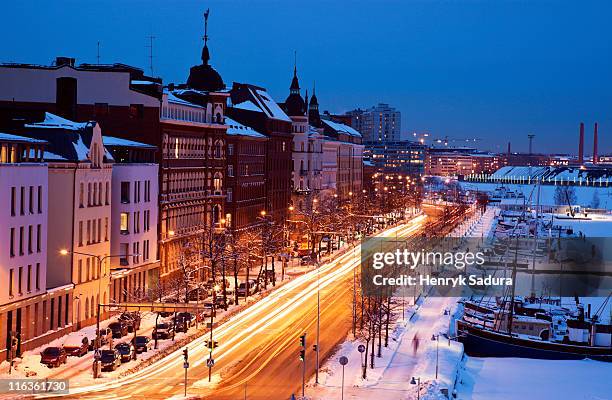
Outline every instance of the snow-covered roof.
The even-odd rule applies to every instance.
[[[42,122],[38,122],[24,125],[27,128],[51,128],[56,129],[79,130],[85,128],[90,122],[83,122],[83,123],[71,121],[58,116],[48,112],[45,113],[45,118]]]
[[[164,92],[166,93],[168,102],[171,103],[183,105],[202,109],[203,107],[199,105],[190,102],[182,99],[176,96],[171,92]]]
[[[26,137],[10,134],[0,132],[0,140],[7,141],[17,142],[38,143],[47,143],[46,141],[32,138]]]
[[[234,104],[233,108],[240,109],[250,111],[261,112],[261,109],[254,104],[254,103],[249,100],[246,101],[238,104]]]
[[[375,166],[373,162],[369,160],[363,160],[363,165],[369,166],[373,166],[371,167]]]
[[[131,84],[138,85],[158,85],[159,83],[151,81],[141,80],[133,80],[132,79]]]
[[[362,136],[358,131],[353,128],[349,126],[344,124],[331,121],[330,120],[322,119],[323,124],[324,123],[337,132],[342,133],[344,133],[354,137],[360,137]]]
[[[255,89],[256,94],[255,98],[261,102],[262,107],[260,107],[268,116],[272,118],[286,121],[291,123],[291,120],[280,107],[265,90],[259,89]]]
[[[499,169],[492,175],[492,179],[528,179],[531,175],[531,179],[539,178],[543,181],[550,182],[563,180],[563,181],[603,179],[612,179],[612,170],[606,169],[583,169],[579,167],[555,167],[547,166],[543,167],[515,166],[506,166]]]
[[[119,146],[126,147],[145,148],[156,149],[156,146],[151,145],[139,142],[129,140],[110,136],[103,136],[103,144],[106,146]]]
[[[261,138],[265,138],[266,136],[258,132],[252,128],[244,125],[226,116],[225,119],[225,123],[228,127],[227,132],[228,135],[240,135]]]

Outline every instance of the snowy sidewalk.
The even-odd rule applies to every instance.
[[[310,399],[339,399],[341,395],[342,369],[338,363],[339,356],[349,357],[349,363],[345,368],[344,399],[361,399],[373,396],[380,400],[416,399],[416,386],[409,383],[413,376],[421,379],[421,398],[425,399],[428,384],[435,379],[436,355],[436,341],[432,339],[432,335],[440,335],[439,350],[439,381],[443,381],[445,387],[451,387],[457,365],[462,353],[462,344],[452,341],[448,342],[443,336],[448,330],[449,316],[444,316],[444,310],[453,308],[457,298],[423,298],[420,307],[412,317],[413,309],[406,309],[405,316],[411,320],[399,321],[390,339],[389,348],[383,348],[382,358],[375,357],[375,369],[367,369],[367,380],[361,378],[360,355],[357,351],[358,341],[348,341],[343,344],[339,352],[330,358],[322,370],[319,386],[309,385],[306,396]]]

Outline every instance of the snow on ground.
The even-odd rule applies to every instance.
[[[594,192],[597,191],[599,198],[599,208],[603,208],[608,210],[612,210],[612,186],[606,187],[576,186],[572,186],[575,190],[578,205],[589,207],[593,200]],[[500,187],[502,184],[492,183],[460,182],[458,183],[467,190],[475,190],[492,192],[496,188]],[[553,185],[540,185],[540,203],[547,205],[554,205],[554,194],[557,186]],[[505,187],[517,192],[523,193],[526,199],[529,199],[535,186],[536,185],[504,184]],[[535,199],[535,191],[534,193],[534,201]]]
[[[364,398],[371,394],[378,400],[391,399],[395,400],[416,398],[416,385],[411,385],[410,381],[413,376],[421,379],[421,399],[441,399],[440,389],[453,387],[458,364],[463,354],[463,345],[444,337],[448,329],[449,317],[444,315],[444,310],[453,307],[457,298],[421,298],[415,306],[406,307],[404,318],[400,317],[391,334],[388,348],[383,347],[382,358],[375,357],[375,369],[370,369],[368,360],[367,379],[362,379],[361,356],[357,349],[358,345],[364,343],[360,341],[346,340],[339,349],[324,365],[320,374],[319,385],[315,385],[312,379],[308,386],[306,395],[310,400],[340,398],[342,375],[342,367],[338,361],[340,356],[346,356],[350,361],[344,368],[345,381],[344,390],[345,398]],[[436,365],[436,351],[438,351],[438,380],[434,385]],[[439,342],[432,339],[432,335],[439,335]]]
[[[541,360],[514,358],[482,358],[468,357],[465,366],[460,369],[460,377],[457,387],[459,400],[512,400],[527,399],[550,400],[570,399],[581,400],[595,400],[612,399],[612,386],[610,382],[612,375],[612,363],[587,360]]]

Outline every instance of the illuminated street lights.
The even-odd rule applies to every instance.
[[[97,276],[98,280],[98,302],[97,311],[96,334],[96,341],[95,345],[96,353],[97,355],[100,348],[100,316],[102,295],[101,291],[102,269],[103,264],[106,259],[117,257],[135,257],[141,255],[137,253],[131,254],[111,255],[101,256],[94,254],[72,251],[66,249],[62,249],[58,252],[63,256],[66,256],[70,254],[75,255],[80,255],[90,257],[94,257],[98,263],[98,272]],[[98,377],[99,369],[99,358],[94,356],[93,375],[94,379]]]
[[[416,377],[412,377],[410,384],[415,385],[417,385],[417,400],[420,400],[420,387],[421,381],[420,377],[414,378]]]

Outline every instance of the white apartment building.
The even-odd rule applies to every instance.
[[[138,301],[150,298],[149,289],[155,289],[159,278],[159,261],[157,257],[158,193],[158,166],[154,161],[156,147],[128,140],[104,136],[105,147],[113,156],[115,163],[112,170],[111,197],[111,255],[119,255],[110,259],[111,270],[110,299],[115,302]]]
[[[9,357],[9,344],[14,336],[17,340],[14,356],[39,345],[46,335],[51,340],[67,325],[69,320],[66,305],[70,303],[71,285],[47,290],[47,251],[48,207],[48,167],[42,160],[46,141],[0,133],[0,216],[0,283],[0,361]]]
[[[107,304],[109,299],[108,290],[110,274],[109,261],[110,247],[111,189],[112,162],[103,145],[100,125],[95,122],[76,123],[46,112],[44,121],[25,125],[24,134],[30,137],[47,140],[48,144],[45,153],[45,159],[48,163],[49,177],[49,207],[49,227],[47,260],[48,266],[47,287],[51,288],[74,285],[73,297],[69,299],[70,314],[66,320],[77,328],[95,323],[98,303]]]

